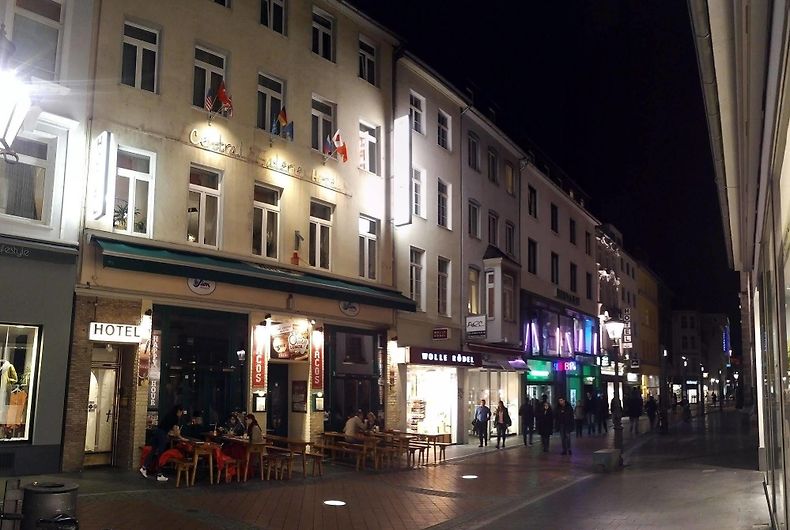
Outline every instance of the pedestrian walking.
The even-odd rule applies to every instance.
[[[536,412],[535,419],[537,430],[541,438],[543,452],[548,452],[549,448],[549,441],[554,429],[554,425],[553,412],[547,400],[544,400],[539,406]]]
[[[560,397],[558,401],[558,406],[555,415],[556,430],[559,432],[562,443],[562,455],[571,454],[570,435],[574,425],[574,413],[571,406],[566,401],[564,397]]]
[[[479,447],[483,447],[484,443],[487,447],[488,439],[488,425],[491,415],[490,408],[486,406],[486,402],[483,398],[475,411],[474,421],[474,426],[477,431],[479,439]]]
[[[584,407],[582,403],[578,402],[574,408],[574,419],[576,431],[576,437],[581,438],[583,433],[583,429],[586,417]]]
[[[656,417],[657,407],[658,409],[657,403],[653,395],[651,393],[648,397],[648,401],[645,405],[645,409],[648,417],[651,431],[655,428]]]
[[[521,425],[524,443],[525,447],[526,445],[533,446],[533,435],[535,428],[535,406],[536,404],[534,400],[527,398],[525,402],[521,406],[519,410],[519,415],[521,419]]]
[[[630,432],[637,435],[639,434],[639,419],[643,413],[644,405],[642,397],[637,387],[633,387],[632,390],[631,395],[628,401],[628,414],[630,421]]]
[[[717,404],[718,398],[716,393],[714,392],[713,391],[711,397],[714,408]]]
[[[497,433],[497,449],[500,448],[500,440],[503,449],[504,448],[508,429],[512,424],[512,422],[509,413],[502,400],[500,400],[495,411],[495,422]]]
[[[587,391],[584,403],[585,418],[587,426],[587,433],[590,437],[594,434],[595,426],[595,420],[597,405],[597,397],[592,393]]]
[[[597,431],[599,435],[601,432],[608,433],[608,427],[609,409],[607,403],[607,401],[604,396],[600,395],[596,401],[597,405],[596,410],[596,415],[595,415],[597,426]]]

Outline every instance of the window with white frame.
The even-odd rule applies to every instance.
[[[372,85],[376,86],[376,48],[369,40],[361,36],[359,38],[359,69],[358,76]]]
[[[311,144],[313,149],[320,151],[328,156],[334,148],[331,139],[335,131],[334,127],[335,105],[317,96],[313,96],[311,106]],[[328,141],[330,145],[325,145]]]
[[[570,289],[573,293],[577,292],[577,265],[571,262],[569,267],[570,281]]]
[[[220,208],[221,188],[221,176],[219,172],[213,170],[192,165],[190,169],[189,191],[187,213],[188,218],[187,239],[190,243],[215,248],[219,245]]]
[[[155,153],[124,147],[118,147],[116,161],[115,196],[113,214],[113,231],[125,234],[150,236],[152,224],[155,159]]]
[[[59,51],[63,23],[64,9],[62,0],[16,0],[14,9],[13,32],[11,39],[15,47],[15,52],[11,59],[11,63],[21,71],[34,77],[49,80],[55,80],[58,71]]]
[[[450,316],[449,310],[450,306],[449,302],[450,292],[450,260],[442,257],[438,257],[437,268],[437,313],[444,316]]]
[[[424,251],[414,247],[410,247],[410,298],[416,302],[417,310],[424,311],[423,303],[424,273]]]
[[[330,61],[333,61],[334,20],[332,16],[320,9],[313,7],[312,18],[312,52]]]
[[[257,102],[257,127],[271,133],[275,128],[275,122],[278,118],[281,111],[284,106],[284,82],[276,77],[262,73],[258,73]],[[281,130],[282,125],[278,124],[276,129]]]
[[[437,223],[441,226],[450,229],[450,213],[449,190],[449,185],[441,179],[437,179]]]
[[[192,104],[197,107],[205,108],[208,98],[212,98],[212,102],[211,111],[217,112],[222,108],[222,104],[218,96],[218,91],[221,84],[225,77],[225,63],[226,61],[225,56],[196,45],[194,56],[194,68],[193,99]]]
[[[496,288],[495,275],[494,271],[486,271],[485,275],[486,289],[486,294],[487,318],[492,319],[496,318]]]
[[[498,244],[498,215],[494,212],[489,210],[488,217],[488,240],[490,245],[497,246]]]
[[[359,151],[360,155],[359,168],[374,174],[378,174],[378,144],[379,128],[359,122],[359,140],[360,138]]]
[[[516,195],[516,180],[514,166],[509,162],[505,162],[505,173],[504,171],[505,187],[506,191],[509,195],[514,196]]]
[[[511,322],[515,321],[515,284],[514,277],[503,273],[502,278],[503,289],[502,287],[503,299],[503,319],[506,321]]]
[[[480,271],[474,267],[469,267],[468,272],[467,288],[468,290],[467,311],[469,315],[480,315]]]
[[[481,235],[480,205],[474,201],[469,201],[468,206],[468,232],[470,236],[480,239]]]
[[[324,269],[330,269],[330,260],[331,234],[333,207],[327,204],[313,200],[310,204],[309,231],[309,264],[314,267]]]
[[[557,253],[552,252],[550,256],[551,283],[556,284],[554,285],[559,285],[559,257]]]
[[[412,206],[413,214],[421,217],[425,217],[423,204],[424,196],[424,171],[417,168],[412,168]]]
[[[19,157],[19,161],[13,164],[7,163],[0,164],[0,214],[49,224],[52,199],[55,161],[57,148],[55,139],[31,134],[23,136],[18,135],[11,146]]]
[[[278,259],[279,242],[280,190],[271,187],[255,183],[254,188],[253,217],[252,244],[252,254],[274,259]]]
[[[377,243],[378,221],[369,217],[359,216],[359,276],[372,280],[377,279]]]
[[[515,254],[515,225],[511,222],[507,221],[505,224],[505,252],[513,257]]]
[[[468,137],[468,165],[473,169],[479,171],[480,167],[480,145],[478,136],[474,132],[469,132]]]
[[[424,115],[425,105],[425,98],[412,91],[410,94],[410,119],[413,130],[421,134],[425,134],[425,119]]]
[[[498,165],[499,165],[497,152],[493,149],[488,149],[488,153],[487,157],[488,163],[488,179],[490,182],[498,184],[499,179],[498,170]]]
[[[271,29],[276,32],[285,35],[286,33],[286,0],[261,0],[260,24]]]
[[[450,116],[442,110],[438,110],[437,121],[437,144],[441,147],[449,151],[450,150],[451,120]]]
[[[538,274],[538,245],[536,241],[528,237],[527,254],[527,260],[528,272],[532,274]]]
[[[157,62],[159,38],[159,32],[130,22],[124,22],[124,28],[122,62],[121,83],[133,87],[152,92],[157,92]]]

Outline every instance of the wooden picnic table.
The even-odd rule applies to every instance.
[[[269,447],[276,449],[278,448],[273,443],[284,444],[291,453],[296,453],[301,455],[303,473],[303,477],[306,477],[306,458],[307,446],[311,443],[303,440],[289,438],[272,434],[263,434],[263,438],[268,442],[273,442]]]

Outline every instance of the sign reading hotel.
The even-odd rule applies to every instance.
[[[432,350],[416,348],[410,348],[410,363],[417,364],[440,366],[465,366],[478,367],[482,366],[482,358],[479,353],[471,352],[461,352],[441,350]]]
[[[632,349],[633,345],[632,338],[632,331],[631,310],[628,306],[624,309],[623,324],[624,322],[623,333],[621,343],[621,349]]]
[[[127,324],[91,322],[89,329],[89,340],[92,341],[112,343],[139,343],[147,338],[141,332],[140,326]]]

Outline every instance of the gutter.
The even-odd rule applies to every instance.
[[[712,158],[715,175],[714,179],[716,186],[721,214],[728,264],[730,268],[734,270],[734,259],[729,205],[727,190],[726,170],[724,160],[724,153],[715,66],[714,62],[707,0],[688,0],[689,13],[694,36],[697,59],[706,114]]]

